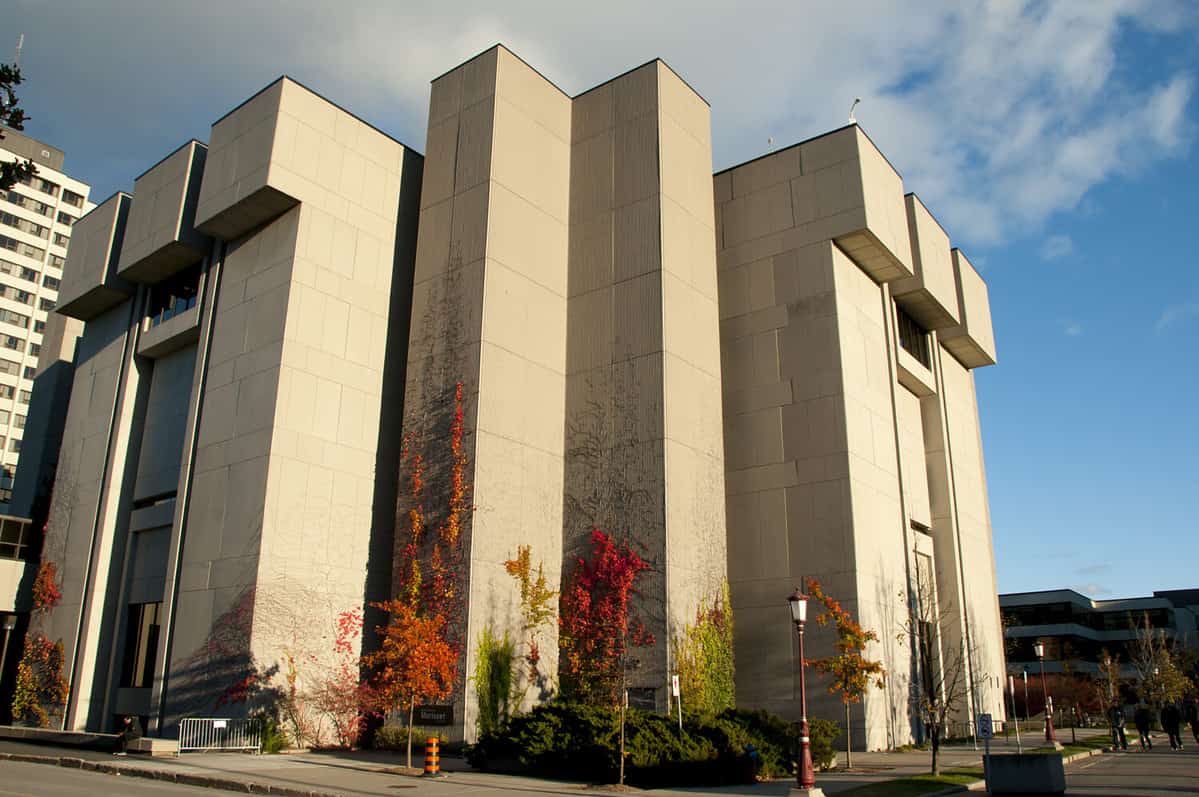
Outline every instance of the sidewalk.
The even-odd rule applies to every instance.
[[[291,797],[357,797],[393,795],[401,788],[415,797],[512,797],[513,793],[552,795],[620,794],[580,782],[557,781],[473,771],[460,758],[442,758],[445,778],[433,779],[396,774],[405,761],[403,754],[371,751],[336,753],[302,753],[278,755],[254,755],[230,753],[188,754],[178,758],[115,757],[109,754],[1,741],[0,760],[26,761],[78,768],[104,774],[146,778],[244,793],[284,795]],[[829,795],[864,785],[927,772],[931,761],[929,751],[853,753],[854,771],[820,773],[817,784]],[[704,794],[741,795],[748,797],[786,797],[792,785],[790,780],[754,784],[653,790],[664,797]],[[981,754],[966,744],[941,748],[941,768],[981,767]],[[991,752],[1015,752],[1014,739],[1009,745],[994,739]],[[414,765],[423,762],[414,749]],[[1030,739],[1025,750],[1040,742]]]

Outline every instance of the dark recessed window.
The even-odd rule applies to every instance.
[[[160,627],[161,603],[130,604],[128,610],[122,672],[120,686],[128,688],[144,688],[152,685],[154,670],[154,662]]]
[[[152,286],[147,312],[151,328],[180,314],[194,307],[197,301],[200,267],[197,265],[178,274],[165,281]]]
[[[926,367],[931,367],[931,362],[928,332],[905,311],[902,307],[896,306],[899,339],[901,347]]]

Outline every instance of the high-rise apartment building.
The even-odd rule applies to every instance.
[[[74,223],[94,206],[88,200],[89,186],[63,173],[64,152],[5,127],[0,144],[0,160],[30,160],[37,166],[37,174],[0,194],[0,442],[0,513],[7,513],[33,387],[49,313],[55,309],[67,251]]]
[[[87,325],[77,353],[45,549],[62,574],[62,600],[35,629],[65,644],[71,689],[63,721],[69,728],[107,728],[117,714],[140,714],[163,734],[184,714],[210,711],[249,676],[327,657],[339,613],[392,595],[398,514],[407,509],[401,459],[405,441],[431,436],[460,390],[471,512],[463,519],[464,673],[472,672],[483,633],[520,632],[519,587],[503,566],[525,544],[556,588],[596,527],[626,538],[653,567],[639,587],[637,609],[654,637],[629,680],[643,706],[667,707],[674,639],[731,582],[740,703],[796,715],[793,636],[785,598],[805,575],[815,576],[881,634],[874,650],[898,680],[856,710],[854,736],[873,749],[910,740],[919,724],[901,682],[918,640],[895,641],[909,601],[920,595],[944,608],[945,622],[918,642],[941,650],[972,642],[970,694],[962,713],[999,707],[984,685],[1003,670],[972,368],[995,361],[984,283],[856,125],[712,176],[709,105],[658,59],[573,97],[499,45],[433,80],[424,157],[285,77],[215,122],[208,145],[189,141],[78,223],[58,310]],[[455,733],[473,736],[478,707],[468,680],[452,700]],[[810,692],[823,717],[841,717],[814,682]],[[555,660],[554,630],[541,646],[548,669]]]
[[[30,484],[13,483],[23,446],[37,460],[48,442],[55,449],[58,442],[39,432],[38,409],[30,403],[36,385],[63,378],[62,368],[54,367],[48,376],[42,373],[60,360],[59,353],[67,348],[66,361],[70,361],[81,324],[54,313],[67,250],[75,222],[93,207],[88,200],[89,186],[64,174],[64,152],[14,130],[3,128],[0,140],[0,161],[33,161],[38,173],[0,194],[0,645],[11,655],[1,656],[6,670],[0,673],[0,720],[6,716],[19,643],[27,615],[28,585],[40,544],[40,529],[29,524],[29,504],[21,500],[22,490],[31,497],[37,486],[36,468],[22,470]],[[41,475],[51,478],[52,470]]]

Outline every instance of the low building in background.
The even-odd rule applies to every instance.
[[[713,175],[708,103],[658,59],[573,97],[500,45],[433,80],[425,157],[285,77],[215,122],[209,143],[187,142],[78,222],[58,311],[86,328],[78,346],[50,509],[45,556],[62,574],[62,601],[40,620],[38,632],[65,645],[70,694],[62,722],[67,728],[111,729],[118,714],[140,714],[155,733],[171,734],[180,716],[245,712],[294,674],[300,686],[331,654],[339,614],[393,595],[397,510],[405,510],[402,441],[434,437],[460,390],[472,511],[463,518],[465,611],[462,673],[473,672],[481,637],[520,632],[520,589],[503,564],[526,544],[556,589],[596,527],[625,537],[653,567],[638,588],[637,608],[653,636],[628,679],[639,706],[667,709],[676,638],[731,583],[739,703],[799,718],[794,639],[786,596],[811,575],[881,638],[867,653],[888,668],[887,686],[853,708],[854,744],[876,749],[910,742],[922,732],[909,681],[918,647],[940,662],[966,650],[958,719],[1002,711],[997,684],[1004,667],[973,370],[996,361],[985,283],[856,124]],[[437,707],[458,737],[473,738],[479,705],[469,680],[448,707]],[[842,720],[841,705],[811,673],[809,714]],[[812,659],[833,652],[829,632],[813,629]],[[918,605],[935,621],[900,638]],[[543,666],[552,671],[558,647],[543,641]]]
[[[1130,663],[1138,635],[1146,628],[1162,631],[1169,644],[1199,649],[1199,589],[1155,591],[1152,596],[1120,599],[1092,599],[1070,589],[1001,594],[999,600],[1007,651],[1008,674],[1019,676],[1026,669],[1038,674],[1040,665],[1033,646],[1039,642],[1044,645],[1044,665],[1047,673],[1097,673],[1105,652],[1119,659],[1123,676],[1132,677],[1136,674]]]

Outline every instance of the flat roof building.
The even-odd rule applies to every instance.
[[[58,312],[84,322],[50,514],[47,554],[62,574],[62,601],[34,624],[66,647],[71,691],[62,720],[68,728],[110,728],[116,714],[141,714],[156,733],[169,733],[182,715],[211,711],[246,677],[306,656],[321,661],[340,615],[394,594],[402,547],[396,519],[414,508],[402,464],[414,441],[438,436],[461,398],[461,450],[433,476],[464,462],[473,509],[462,516],[463,673],[472,673],[483,634],[521,633],[520,592],[504,565],[525,544],[555,590],[596,527],[620,534],[651,564],[635,602],[653,638],[630,681],[642,706],[667,709],[675,639],[730,584],[739,703],[798,717],[792,630],[784,599],[805,576],[817,577],[882,639],[869,650],[893,675],[853,713],[855,744],[876,749],[909,742],[921,732],[906,680],[915,647],[971,651],[963,713],[1002,711],[1002,696],[988,685],[1004,670],[973,370],[996,361],[985,283],[862,131],[853,125],[712,176],[709,104],[659,59],[572,97],[500,45],[433,80],[424,157],[286,77],[216,121],[208,143],[188,142],[78,222]],[[454,734],[473,738],[478,709],[473,682],[463,680],[450,701]],[[897,641],[914,600],[939,609],[940,627]],[[812,679],[813,715],[841,718],[841,707]],[[557,668],[556,627],[540,645],[546,670]],[[828,634],[816,630],[809,658],[831,650]]]

